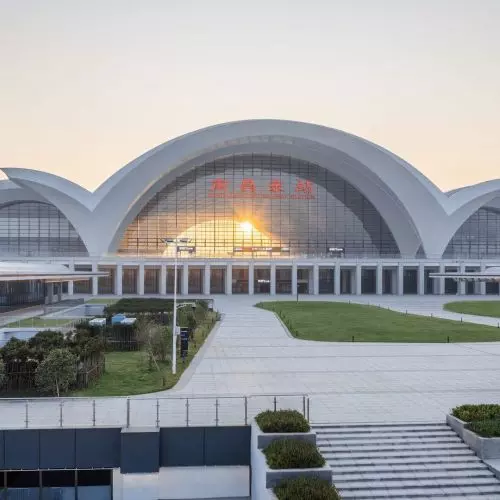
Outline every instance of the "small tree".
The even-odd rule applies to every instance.
[[[171,336],[168,329],[164,326],[147,319],[143,318],[138,322],[137,329],[137,337],[141,348],[146,354],[150,368],[154,365],[158,371],[159,370],[158,361],[166,361],[168,356],[169,351],[171,344]]]
[[[69,349],[55,349],[47,355],[47,356],[39,365],[36,371],[36,384],[42,391],[54,393],[59,397],[62,392],[66,392],[72,383],[76,382],[77,358]]]
[[[0,357],[0,387],[1,389],[4,385],[6,381],[5,369],[5,365],[2,359]]]

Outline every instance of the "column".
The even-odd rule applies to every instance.
[[[314,295],[319,295],[319,266],[318,264],[314,264],[313,269],[313,291]]]
[[[210,295],[210,279],[211,273],[210,264],[205,264],[204,270],[203,291],[204,295]]]
[[[438,289],[438,294],[443,295],[445,292],[445,278],[438,278],[438,284],[439,282]],[[439,267],[439,272],[440,274],[445,273],[445,266],[444,264],[440,264]]]
[[[486,295],[486,282],[482,281],[480,284],[479,288],[481,296],[482,295]],[[480,268],[481,272],[484,272],[486,270],[486,266],[483,264],[482,263]]]
[[[123,265],[121,264],[117,264],[115,272],[115,294],[120,297],[123,293],[123,288],[122,284],[123,280]]]
[[[73,281],[69,281],[68,284],[68,294],[69,296],[73,296],[74,294],[74,283]],[[75,269],[74,262],[70,262],[69,265],[69,270],[73,272],[75,271]]]
[[[425,267],[423,263],[418,264],[418,285],[417,283],[418,289],[418,295],[425,295]]]
[[[46,303],[48,304],[52,304],[54,301],[53,297],[54,293],[54,283],[50,282],[51,283],[47,283],[47,298]]]
[[[94,296],[98,295],[98,278],[99,277],[95,276],[91,278],[92,280],[92,295]],[[92,263],[92,272],[96,272],[98,271],[98,267],[97,263]]]
[[[276,295],[276,264],[272,263],[271,265],[270,272],[270,295],[272,296]]]
[[[334,294],[336,295],[340,295],[341,290],[340,286],[341,280],[340,281],[341,275],[341,267],[339,262],[336,262],[335,266],[334,277]]]
[[[377,264],[376,271],[376,294],[378,295],[382,295],[383,291],[383,269],[382,264]]]
[[[403,295],[404,291],[404,268],[402,264],[398,264],[397,271],[397,294],[399,295]]]
[[[357,295],[361,295],[362,291],[362,268],[361,264],[357,264],[356,266],[355,273],[355,289],[354,293]]]
[[[227,264],[226,269],[226,288],[225,292],[227,296],[232,294],[232,264]]]
[[[165,264],[162,264],[160,268],[160,284],[159,289],[162,296],[166,295],[166,284],[167,272],[167,268]]]
[[[140,263],[142,264],[139,264],[138,274],[138,278],[137,290],[139,295],[144,295],[144,264]]]
[[[182,275],[181,294],[184,295],[188,295],[189,274],[189,268],[188,263],[183,263],[182,266]]]
[[[292,273],[291,279],[291,294],[293,295],[297,295],[298,291],[297,278],[297,265],[294,261],[294,263],[292,263],[292,268],[291,275]]]
[[[254,262],[250,262],[249,264],[248,273],[248,285],[249,295],[254,295]]]
[[[462,280],[459,280],[457,284],[457,289],[458,295],[465,295],[466,293],[466,282]],[[459,267],[459,271],[460,273],[464,273],[465,271],[465,266],[466,265],[462,264]]]

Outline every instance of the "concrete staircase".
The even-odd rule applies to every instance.
[[[488,468],[460,439],[446,424],[387,424],[334,425],[314,426],[319,449],[332,468],[334,483],[343,499],[364,499],[368,500],[383,499],[436,499],[441,498],[454,499],[500,499],[500,482]]]

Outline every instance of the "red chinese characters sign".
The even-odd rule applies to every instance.
[[[212,198],[252,198],[275,199],[315,199],[315,186],[310,180],[297,179],[295,185],[290,187],[289,191],[287,191],[283,182],[278,179],[271,179],[267,184],[266,189],[258,188],[253,178],[244,178],[234,190],[229,186],[229,181],[221,178],[216,178],[211,180],[208,196]]]

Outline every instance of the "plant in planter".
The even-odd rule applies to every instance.
[[[263,452],[266,457],[268,466],[272,469],[302,469],[319,468],[325,466],[325,460],[315,445],[301,440],[287,439],[280,439],[272,442]]]
[[[297,478],[289,479],[282,481],[279,485],[275,487],[273,491],[278,500],[300,500],[304,499],[311,500],[341,500],[334,486],[327,481],[314,477],[299,477]]]
[[[466,430],[467,429],[473,432],[482,437],[487,438],[500,438],[500,420],[496,419],[497,420],[476,421],[472,422],[466,426]]]
[[[465,422],[482,421],[497,419],[500,419],[500,404],[478,404],[476,405],[462,405],[453,409],[451,415]]]
[[[285,433],[308,432],[310,431],[310,426],[308,422],[302,414],[295,410],[286,410],[272,411],[268,410],[260,413],[255,419],[262,432],[267,433]]]

